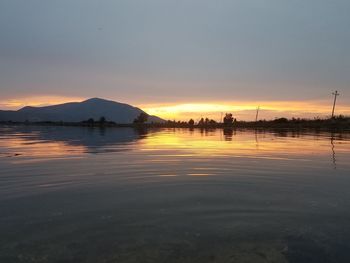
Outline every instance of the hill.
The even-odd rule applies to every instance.
[[[140,109],[127,104],[97,98],[93,98],[82,102],[75,102],[43,107],[25,107],[17,111],[0,111],[0,121],[27,122],[25,121],[34,122],[80,122],[92,118],[98,121],[101,117],[105,117],[108,121],[112,121],[121,124],[128,124],[133,123],[134,120],[139,114],[145,112]],[[149,116],[148,121],[150,123],[163,123],[164,120],[155,116]]]

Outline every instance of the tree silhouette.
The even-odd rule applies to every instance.
[[[134,119],[134,123],[137,124],[142,124],[146,122],[147,122],[149,115],[147,113],[143,112],[141,112],[138,117]]]
[[[100,123],[101,124],[105,124],[106,120],[106,118],[102,116],[99,121]]]
[[[276,123],[287,123],[288,121],[288,119],[283,117],[281,118],[277,118],[273,121]]]
[[[194,120],[192,119],[190,119],[188,123],[190,126],[194,126]]]
[[[94,119],[93,118],[89,118],[87,121],[88,124],[94,124]]]
[[[224,124],[229,125],[233,123],[234,119],[233,120],[233,115],[230,113],[226,113],[224,118],[223,120]]]
[[[198,121],[198,125],[204,125],[205,121],[204,122],[204,118],[201,118],[199,122]]]

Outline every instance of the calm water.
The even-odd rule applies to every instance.
[[[172,130],[96,129],[69,127],[0,127],[0,262],[92,262],[254,262],[318,262],[350,262],[350,134],[235,131],[212,130],[208,131],[181,129]]]

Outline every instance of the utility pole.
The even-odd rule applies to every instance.
[[[257,109],[255,121],[256,123],[258,121],[258,117],[260,108],[260,106],[258,106]]]
[[[339,91],[336,91],[331,94],[334,95],[334,100],[332,114],[332,118],[334,118],[335,107],[336,105],[337,96],[341,95],[337,92]]]

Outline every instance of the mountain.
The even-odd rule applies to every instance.
[[[107,121],[112,121],[121,124],[128,124],[133,123],[134,120],[139,114],[145,112],[140,109],[127,104],[97,98],[93,98],[82,102],[75,102],[43,107],[25,107],[17,111],[0,111],[0,121],[6,121],[23,122],[27,121],[32,122],[50,121],[55,122],[79,122],[93,118],[94,120],[98,120],[102,117],[106,117]],[[156,123],[164,122],[164,120],[155,116],[149,116],[148,121]]]

